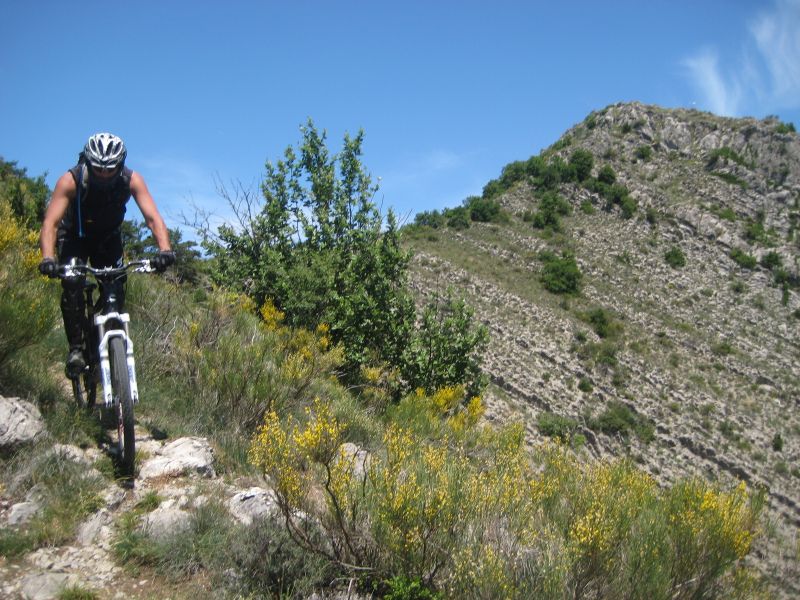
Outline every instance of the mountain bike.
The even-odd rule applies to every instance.
[[[134,418],[134,405],[138,403],[139,397],[132,340],[129,334],[130,315],[122,311],[114,283],[124,278],[128,271],[151,273],[156,271],[149,260],[134,261],[121,266],[96,269],[73,260],[59,267],[58,277],[62,279],[72,279],[75,284],[83,286],[86,312],[83,321],[83,354],[86,365],[80,373],[66,373],[72,384],[73,394],[79,407],[92,411],[96,405],[98,383],[102,390],[101,419],[105,421],[103,413],[117,427],[117,440],[116,455],[123,475],[132,478],[134,473],[135,447]],[[89,281],[87,274],[95,280]]]

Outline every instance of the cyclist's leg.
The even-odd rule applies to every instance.
[[[123,266],[123,248],[121,231],[118,227],[91,248],[90,260],[94,268],[115,267]],[[123,313],[125,300],[125,289],[126,275],[111,284],[104,284],[112,286],[110,292],[116,297],[118,310]]]
[[[83,290],[85,277],[62,279],[61,309],[65,332],[69,346],[69,354],[67,360],[67,371],[69,375],[74,375],[80,372],[85,366],[85,359],[82,353],[83,336],[86,325],[85,321],[86,317],[85,302]],[[85,262],[88,257],[86,245],[82,240],[65,238],[63,235],[59,235],[58,244],[58,254],[59,262],[63,264],[75,258]]]

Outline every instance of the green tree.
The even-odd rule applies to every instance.
[[[539,258],[544,264],[543,270],[540,276],[540,280],[545,288],[549,291],[556,294],[573,295],[579,293],[582,274],[573,254],[566,252],[559,256],[549,251],[540,252]]]
[[[343,345],[345,354],[344,379],[357,381],[362,365],[388,365],[401,371],[401,378],[414,381],[418,376],[402,372],[411,368],[407,350],[420,336],[450,333],[450,329],[426,333],[425,318],[421,330],[416,330],[416,309],[406,281],[410,255],[401,247],[397,221],[390,210],[385,221],[372,200],[377,190],[361,161],[363,130],[354,137],[345,134],[341,152],[332,155],[327,147],[326,134],[309,121],[302,130],[302,140],[296,148],[289,146],[280,161],[266,164],[266,175],[261,187],[263,203],[245,194],[237,199],[228,198],[239,220],[238,226],[224,225],[213,236],[206,230],[204,245],[217,261],[212,277],[216,282],[246,292],[260,305],[270,301],[284,313],[288,325],[313,329],[323,322],[329,326],[332,340]],[[430,369],[437,370],[443,363],[457,364],[455,379],[471,378],[462,359],[462,353],[477,361],[478,344],[469,349],[455,335],[447,340],[437,339],[439,351],[449,358],[440,360]],[[469,223],[468,211],[460,206],[464,219]],[[457,325],[467,327],[468,320],[459,319]],[[452,214],[444,213],[451,227]]]
[[[581,182],[589,178],[594,164],[594,158],[591,152],[584,149],[576,149],[572,154],[569,162],[575,169],[575,173],[578,181]]]
[[[201,253],[196,247],[196,242],[189,240],[184,242],[182,232],[178,229],[169,228],[168,230],[171,246],[176,255],[176,261],[173,270],[179,281],[195,284],[199,282],[203,268]],[[151,232],[143,222],[132,220],[125,220],[122,225],[123,248],[128,259],[132,260],[150,258],[156,254],[159,249]]]
[[[486,384],[485,377],[481,371],[479,359],[488,341],[488,334],[485,327],[473,323],[473,310],[461,299],[455,299],[449,291],[445,298],[438,302],[430,302],[422,311],[420,326],[404,354],[402,369],[405,392],[421,388],[431,393],[446,386],[465,384],[469,397],[478,395]]]
[[[616,181],[616,175],[613,169],[610,165],[604,165],[599,171],[597,179],[601,182],[607,185],[613,185]]]
[[[44,175],[34,178],[28,177],[26,169],[17,167],[17,161],[6,161],[0,156],[0,199],[7,201],[13,214],[23,227],[37,228],[42,220],[47,201],[50,195],[50,191],[44,180]]]

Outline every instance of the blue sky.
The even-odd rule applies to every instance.
[[[338,148],[344,133],[365,129],[364,163],[382,185],[377,200],[402,215],[456,205],[498,175],[503,165],[538,153],[593,110],[621,101],[638,101],[670,107],[692,107],[725,115],[762,117],[773,114],[800,127],[800,0],[503,1],[235,1],[173,0],[126,2],[5,0],[0,25],[0,155],[27,168],[30,175],[46,174],[50,186],[72,164],[90,133],[107,130],[122,136],[129,148],[129,165],[144,176],[169,226],[179,226],[181,213],[195,204],[224,218],[231,213],[216,191],[215,180],[256,188],[268,159],[278,160],[286,146],[300,141],[299,127],[310,117],[327,132],[331,148]]]

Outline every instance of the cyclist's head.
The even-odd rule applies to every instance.
[[[127,153],[124,143],[119,137],[109,133],[98,133],[91,136],[84,147],[83,155],[90,168],[97,174],[111,173],[120,171],[124,163]]]

